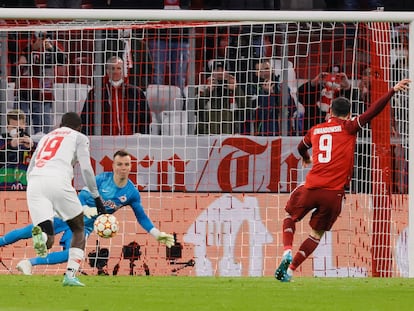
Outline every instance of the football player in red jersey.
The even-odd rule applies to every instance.
[[[352,174],[354,158],[354,150],[358,131],[382,111],[394,94],[399,91],[406,91],[411,81],[407,79],[403,79],[369,107],[364,113],[354,118],[350,119],[351,103],[347,98],[339,97],[333,100],[331,104],[331,116],[326,122],[316,125],[309,130],[297,147],[305,167],[312,163],[313,166],[307,175],[305,183],[296,188],[291,194],[285,208],[287,214],[283,222],[283,243],[284,251],[281,263],[275,272],[275,278],[283,282],[289,282],[293,276],[293,272],[311,255],[318,245],[324,233],[331,229],[341,211],[344,194],[344,188],[350,181]],[[297,253],[292,258],[292,247],[295,230],[295,223],[303,219],[303,217],[312,211],[309,223],[311,230],[309,237],[302,242]],[[308,153],[309,148],[313,148],[312,157]]]

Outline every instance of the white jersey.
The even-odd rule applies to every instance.
[[[71,182],[74,174],[73,167],[78,161],[79,163],[84,181],[94,197],[99,196],[96,184],[94,173],[90,163],[89,140],[85,135],[77,131],[67,127],[61,127],[44,136],[39,142],[30,162],[27,172],[27,176],[29,183],[32,176],[47,176],[60,178]]]

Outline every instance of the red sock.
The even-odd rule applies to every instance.
[[[286,217],[283,222],[283,236],[282,234],[284,250],[292,248],[294,235],[295,231],[295,223],[292,219],[291,217]]]
[[[317,239],[313,237],[309,236],[301,245],[298,252],[295,255],[289,267],[293,270],[300,266],[303,262],[307,258],[311,255],[318,245],[321,239]]]

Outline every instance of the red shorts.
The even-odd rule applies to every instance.
[[[310,219],[309,224],[311,228],[317,231],[329,231],[335,222],[338,216],[340,215],[342,207],[344,195],[344,190],[309,189],[305,188],[302,184],[292,192],[288,201],[285,209],[291,216],[294,221],[299,221],[305,217],[308,213],[312,211],[311,219]]]

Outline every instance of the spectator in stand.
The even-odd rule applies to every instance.
[[[246,121],[246,97],[244,92],[237,84],[235,76],[225,70],[224,60],[212,60],[210,67],[212,71],[210,76],[208,77],[206,86],[200,90],[199,94],[197,112],[198,110],[198,134],[239,134],[244,132],[244,124]]]
[[[94,90],[91,90],[83,108],[81,115],[83,127],[82,128],[83,133],[87,135],[130,135],[138,133],[145,134],[149,134],[149,130],[151,121],[151,113],[144,93],[140,88],[124,82],[124,64],[122,59],[116,56],[113,56],[108,59],[106,66],[106,76],[107,80],[103,85],[100,98],[101,102],[94,98]],[[101,114],[97,117],[96,108],[98,104],[100,107]],[[101,131],[96,131],[99,126]]]
[[[12,110],[7,113],[7,132],[1,134],[0,141],[0,176],[4,177],[0,183],[0,190],[25,190],[27,185],[26,174],[27,168],[32,154],[35,149],[36,145],[26,131],[26,117],[23,111],[19,110]]]
[[[259,88],[258,93],[257,126],[256,131],[257,135],[270,136],[277,136],[281,135],[281,122],[288,122],[289,134],[292,134],[292,126],[295,126],[290,122],[290,118],[293,114],[295,110],[295,104],[290,94],[290,89],[289,92],[288,107],[289,115],[286,120],[282,120],[282,95],[280,85],[279,76],[275,75],[269,60],[265,59],[256,65],[256,74],[258,77]]]
[[[67,63],[67,56],[63,51],[52,39],[52,34],[41,31],[34,32],[29,44],[23,50],[20,54],[18,60],[18,72],[19,76],[18,83],[18,99],[15,105],[15,109],[22,109],[31,119],[32,130],[34,134],[48,133],[52,130],[53,124],[53,117],[52,113],[53,101],[53,88],[56,65],[62,65]]]
[[[298,89],[298,101],[304,106],[304,130],[305,132],[314,125],[325,121],[332,99],[339,96],[350,97],[351,84],[345,73],[341,71],[340,66],[334,65],[326,72],[322,72],[318,74],[312,79],[301,85]]]
[[[47,8],[62,8],[81,9],[82,7],[82,0],[47,0]]]

